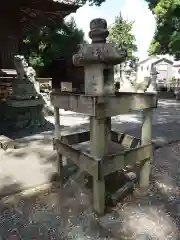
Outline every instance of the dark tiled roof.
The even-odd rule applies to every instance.
[[[74,4],[76,3],[72,0],[26,0],[21,0],[21,3],[20,8],[22,17],[21,22],[23,25],[25,30],[28,31],[28,29],[31,29],[37,26],[47,25],[51,25],[55,23],[60,23],[64,17],[65,18],[68,15],[76,11],[80,6],[81,5]]]

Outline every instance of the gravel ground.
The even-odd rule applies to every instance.
[[[90,189],[84,188],[82,184],[83,181],[80,176],[75,183],[70,178],[66,183],[63,190],[56,188],[50,192],[35,197],[27,198],[18,197],[11,202],[5,201],[1,201],[0,206],[0,233],[1,239],[59,239],[63,240],[72,239],[85,240],[90,239],[94,240],[117,239],[147,240],[145,239],[170,240],[179,240],[180,222],[180,199],[178,194],[180,170],[179,166],[180,152],[180,143],[176,143],[157,150],[155,153],[152,175],[152,181],[151,186],[147,195],[139,197],[136,194],[128,197],[113,208],[109,208],[106,214],[101,217],[96,216],[91,209],[92,195]],[[162,190],[158,190],[156,182],[161,184]]]

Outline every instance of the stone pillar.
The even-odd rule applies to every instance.
[[[73,61],[76,66],[84,66],[85,76],[85,94],[93,96],[107,96],[114,95],[115,91],[114,80],[114,65],[118,64],[124,61],[126,54],[125,50],[120,51],[115,48],[111,43],[106,43],[106,39],[109,33],[107,29],[107,22],[103,19],[98,18],[91,21],[90,24],[90,29],[89,36],[92,40],[92,44],[87,44],[83,45],[79,52],[73,56]],[[93,177],[93,188],[94,208],[99,214],[104,213],[105,205],[105,183],[103,174],[103,170],[101,166],[103,158],[108,152],[108,148],[111,136],[111,117],[105,118],[103,113],[102,116],[98,113],[98,119],[97,116],[90,116],[90,135],[91,153],[93,157],[97,162],[98,168],[99,173],[97,178]],[[98,112],[99,107],[103,108],[103,102],[101,106],[95,102],[94,105]]]
[[[94,178],[93,179],[93,202],[94,208],[97,212],[102,213],[104,212],[105,202],[105,184],[104,177],[100,174],[102,173],[101,168],[101,161],[102,159],[105,154],[106,146],[107,141],[105,133],[106,126],[105,123],[105,119],[98,119],[95,117],[91,117],[90,120],[90,137],[91,151],[92,155],[99,164],[100,172],[99,177],[98,179]]]
[[[100,174],[98,179],[93,178],[93,187],[94,205],[94,209],[99,213],[103,213],[105,209],[105,181],[103,176],[101,175],[102,173],[101,165],[102,159],[108,152],[108,148],[110,139],[111,129],[111,118],[103,118],[98,119],[95,117],[90,117],[90,135],[91,149],[92,155],[99,163],[99,170]],[[107,64],[106,65],[101,63],[102,64],[91,65],[91,68],[87,67],[85,69],[85,94],[100,95],[105,95],[114,94],[115,90],[114,85],[114,69],[113,65]],[[107,24],[105,20],[101,19],[97,19],[90,22],[90,28],[91,30],[89,34],[92,40],[92,45],[98,40],[98,42],[105,51],[104,43],[108,33],[107,28]],[[102,53],[98,50],[101,48],[95,48],[96,54],[98,56]]]
[[[144,145],[148,144],[152,142],[152,109],[145,109],[147,110],[143,110],[142,124],[141,135],[141,144]],[[148,159],[146,161],[142,167],[140,171],[140,183],[139,181],[140,187],[140,191],[145,193],[149,186],[149,179],[151,170],[151,166],[153,154],[151,151],[150,156],[152,156]],[[156,82],[157,78],[157,74],[158,74],[155,67],[153,66],[152,65],[151,72],[151,82],[147,90],[147,92],[151,92],[152,93],[157,94],[157,84]]]
[[[60,122],[60,117],[59,108],[55,107],[54,106],[54,110],[55,126],[55,140],[57,140],[61,138]],[[58,179],[62,181],[59,182],[62,183],[63,177],[63,168],[62,155],[60,154],[61,153],[57,151],[57,171]]]
[[[59,112],[59,108],[55,107],[54,106],[54,111],[55,125],[55,137],[56,139],[60,139],[61,136],[60,131],[60,119]]]
[[[152,141],[152,109],[145,109],[147,110],[143,110],[142,124],[141,135],[141,145],[145,145],[151,143]],[[146,161],[142,167],[140,171],[140,190],[142,191],[147,190],[147,189],[149,185],[149,179],[151,168],[152,156],[152,152],[150,153],[151,157],[151,158],[146,160]]]

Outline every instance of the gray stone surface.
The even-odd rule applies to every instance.
[[[180,102],[173,100],[159,100],[158,107],[157,109],[154,109],[153,120],[153,140],[156,144],[160,145],[168,142],[169,141],[174,141],[180,139],[179,135],[180,125]],[[118,116],[112,118],[112,128],[119,132],[124,132],[138,136],[140,136],[141,116],[141,111],[132,113]],[[80,129],[89,129],[89,120],[87,116],[80,114],[68,111],[61,110],[61,124],[64,126],[70,126],[73,132]],[[53,117],[47,117],[48,120],[53,123],[54,120]]]

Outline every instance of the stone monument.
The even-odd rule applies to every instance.
[[[55,91],[51,93],[51,102],[54,107],[55,117],[55,127],[54,148],[57,152],[57,170],[62,184],[63,176],[63,172],[62,155],[73,161],[78,167],[81,172],[86,172],[93,177],[93,209],[100,214],[104,213],[105,209],[106,189],[106,181],[108,176],[117,172],[124,172],[128,165],[134,166],[138,163],[140,167],[139,182],[140,190],[144,191],[148,189],[152,157],[152,109],[157,106],[157,95],[150,93],[124,92],[116,92],[114,86],[114,75],[113,71],[115,65],[124,61],[126,56],[126,50],[119,50],[110,43],[106,43],[106,39],[108,35],[107,22],[103,19],[98,18],[91,21],[89,35],[93,43],[83,45],[78,53],[73,56],[73,61],[76,66],[84,66],[85,76],[85,94],[78,94]],[[137,110],[142,110],[142,124],[141,139],[121,133],[116,132],[111,130],[111,117],[121,114],[129,113]],[[90,116],[90,131],[87,131],[63,136],[60,127],[60,119],[59,108],[76,112],[83,113]],[[121,192],[125,191],[121,187]]]
[[[4,107],[4,116],[5,120],[10,128],[17,129],[23,129],[26,127],[36,127],[41,126],[45,123],[44,119],[43,112],[44,101],[40,94],[39,88],[39,84],[36,80],[36,73],[33,68],[29,66],[24,56],[16,55],[14,58],[14,63],[17,74],[17,77],[13,80],[12,87],[12,94],[6,103]]]
[[[137,80],[131,77],[133,69],[128,65],[126,66],[124,66],[122,77],[122,83],[119,90],[121,92],[136,92],[136,87],[135,89],[134,82]]]
[[[156,93],[157,91],[157,77],[158,73],[155,67],[152,65],[151,69],[151,73],[149,74],[151,74],[150,79],[151,77],[151,81],[149,87],[148,86],[147,92],[151,92],[154,93],[152,92]]]
[[[137,92],[141,93],[148,92],[156,93],[157,91],[157,86],[156,82],[157,76],[157,72],[155,68],[153,66],[151,69],[151,75],[150,77],[146,77],[142,79],[138,79],[134,70],[128,65],[124,68],[123,73],[123,80],[119,91],[122,92]]]
[[[39,84],[36,80],[36,73],[34,69],[32,67],[28,66],[28,64],[24,56],[19,55],[15,55],[17,56],[14,56],[14,63],[17,74],[17,78],[13,82],[12,89],[13,87],[13,92],[11,97],[12,99],[21,100],[37,99],[41,97],[40,96]]]

